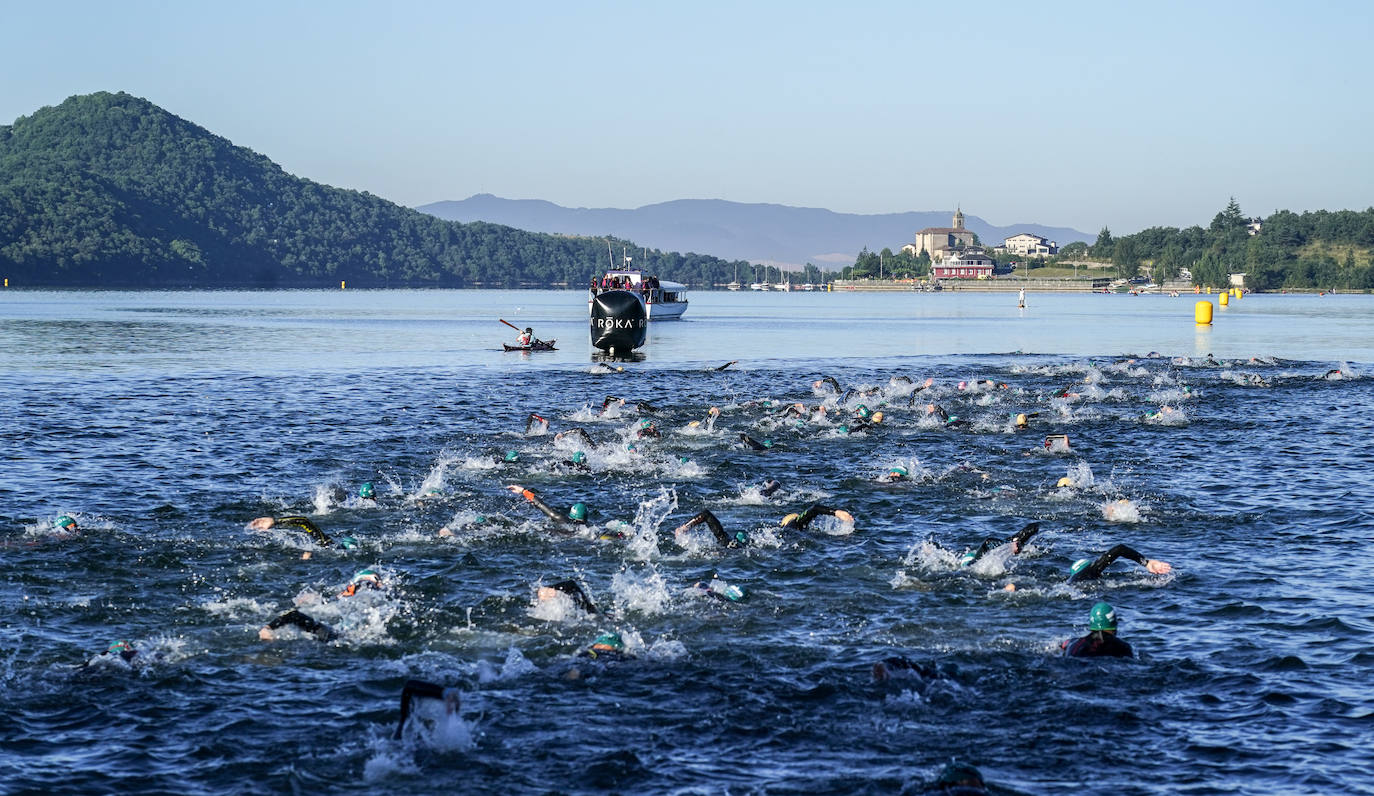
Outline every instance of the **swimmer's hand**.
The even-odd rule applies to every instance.
[[[261,531],[271,529],[275,524],[275,519],[272,517],[259,517],[251,521],[248,525],[249,530]]]
[[[1151,559],[1146,561],[1145,565],[1148,571],[1154,574],[1162,575],[1170,573],[1172,568],[1169,563],[1158,560]]]
[[[258,635],[261,641],[271,641],[275,639],[275,634],[271,628],[264,626],[259,631]]]

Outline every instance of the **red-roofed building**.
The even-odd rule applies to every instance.
[[[940,263],[932,266],[932,277],[938,279],[988,279],[993,277],[994,260],[983,250],[978,248],[966,248],[958,252],[952,252]]]

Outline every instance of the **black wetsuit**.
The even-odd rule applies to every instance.
[[[332,629],[296,609],[292,609],[269,622],[267,628],[275,630],[289,624],[297,627],[306,632],[314,635],[322,642],[330,640],[334,635]]]
[[[1025,545],[1040,529],[1040,522],[1031,522],[1006,541],[996,537],[987,537],[973,553],[971,559],[966,555],[959,566],[968,566],[973,564],[987,553],[1007,543],[1011,543],[1013,547],[1013,554],[1019,554]]]
[[[596,607],[580,586],[579,584],[572,580],[564,580],[552,584],[548,587],[568,595],[577,607],[589,614],[594,614],[598,612]]]
[[[557,530],[570,533],[574,532],[586,523],[573,520],[565,516],[546,504],[534,493],[530,490],[523,490],[521,495],[550,519]]]
[[[554,440],[559,441],[570,436],[575,436],[587,445],[591,446],[595,444],[589,434],[583,428],[574,428],[567,431],[561,432],[555,435]]]
[[[805,511],[790,522],[785,522],[783,527],[795,528],[801,530],[806,529],[813,520],[819,516],[826,515],[835,516],[836,510],[820,504],[814,504]]]
[[[1070,583],[1100,578],[1106,568],[1118,558],[1126,558],[1144,566],[1149,559],[1133,549],[1123,544],[1118,544],[1080,571],[1071,575],[1068,580]]]
[[[304,532],[316,543],[325,547],[333,545],[333,540],[306,517],[294,515],[274,519],[274,527],[291,528]]]
[[[766,497],[770,497],[781,488],[781,484],[776,480],[769,479],[759,490],[761,496]]]
[[[767,450],[770,446],[758,441],[742,431],[739,435],[740,441],[753,450],[758,451]]]
[[[416,698],[426,698],[444,701],[446,697],[446,689],[438,685],[424,681],[411,679],[406,682],[401,695],[400,720],[394,738],[399,740],[402,736],[402,732],[412,710],[412,700]]]
[[[532,412],[528,417],[525,430],[528,435],[534,428],[541,427],[546,430],[549,422],[544,418]]]
[[[728,534],[713,513],[708,510],[702,510],[675,530],[675,535],[684,532],[701,523],[706,523],[713,536],[723,545],[731,548],[735,548],[747,543],[747,537],[743,532],[739,532],[733,537]]]
[[[833,390],[837,394],[842,392],[842,388],[838,382],[834,377],[827,376],[820,379],[818,383],[828,384]]]
[[[914,661],[904,657],[896,656],[884,659],[873,666],[874,679],[881,682],[894,677],[905,678],[915,677],[924,680],[932,680],[937,679],[941,676],[934,666]]]
[[[1065,643],[1065,655],[1073,657],[1133,657],[1133,651],[1129,644],[1119,639],[1113,631],[1094,631],[1083,637]]]

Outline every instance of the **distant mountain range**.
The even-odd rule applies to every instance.
[[[414,208],[442,219],[464,222],[483,221],[535,232],[591,236],[612,235],[664,250],[707,253],[724,259],[799,266],[809,262],[830,269],[851,265],[863,247],[876,252],[885,247],[895,251],[914,240],[915,232],[926,227],[949,227],[954,210],[865,215],[771,204],[749,204],[713,199],[684,199],[649,205],[634,209],[594,208],[567,208],[544,200],[513,200],[480,193],[464,200],[435,202]],[[1073,241],[1093,242],[1095,236],[1070,228],[1028,224],[995,226],[974,215],[966,215],[965,226],[977,234],[982,243],[992,246],[1017,233],[1029,232],[1052,239],[1062,246]]]

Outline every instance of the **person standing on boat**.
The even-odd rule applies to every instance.
[[[1018,300],[1018,307],[1023,309],[1025,306],[1025,290],[1023,286],[1019,291]]]

